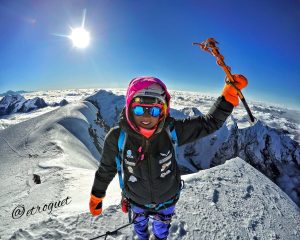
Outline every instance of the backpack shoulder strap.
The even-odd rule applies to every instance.
[[[177,159],[178,161],[177,150],[178,144],[178,140],[175,128],[173,124],[171,123],[169,123],[168,127],[166,129],[167,132],[172,143],[172,144],[174,151],[176,161],[178,162]]]
[[[123,175],[123,155],[125,143],[126,143],[127,135],[120,127],[120,132],[118,140],[118,151],[119,151],[115,158],[117,167],[117,172],[118,172],[120,188],[123,190],[124,186]]]

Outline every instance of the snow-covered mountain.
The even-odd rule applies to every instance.
[[[243,129],[239,129],[233,117],[229,118],[224,126],[213,134],[185,146],[179,148],[180,159],[184,159],[182,163],[188,170],[194,172],[198,170],[205,169],[222,164],[229,159],[240,157],[249,163],[258,170],[264,174],[277,184],[300,206],[300,148],[298,143],[289,137],[283,132],[277,129],[271,128],[259,121],[253,126]]]
[[[47,105],[43,99],[38,97],[31,99],[26,100],[24,97],[19,94],[15,94],[17,95],[7,95],[2,98],[0,102],[0,116],[18,112],[22,112],[24,113],[29,112],[33,110],[46,107]]]
[[[12,95],[21,94],[28,93],[28,91],[21,90],[17,91],[7,90],[9,91],[3,92],[5,93],[0,93],[0,96]]]
[[[27,101],[22,95],[18,94],[14,94],[12,95],[5,95],[0,101],[0,116],[7,115],[15,113],[28,113],[28,112],[49,106],[53,107],[62,106],[63,106],[69,103],[68,102],[65,98],[58,103],[56,102],[49,104],[46,103],[43,98],[39,97],[35,97],[31,99],[27,99]]]
[[[120,193],[117,178],[110,185],[104,203],[104,214],[98,217],[92,217],[88,212],[88,204],[90,191],[102,150],[105,135],[109,129],[117,123],[119,113],[124,105],[123,91],[110,92],[100,91],[84,100],[77,101],[14,125],[0,131],[0,233],[1,239],[88,239],[127,223],[127,217],[119,209]],[[193,172],[199,169],[213,168],[185,176],[186,182],[171,229],[170,239],[224,239],[300,239],[300,209],[294,202],[299,201],[299,145],[284,131],[268,127],[263,121],[259,121],[253,126],[239,127],[243,122],[238,122],[236,112],[227,121],[221,129],[209,136],[193,143],[181,147],[178,152],[181,166],[187,172]],[[209,96],[202,96],[177,92],[171,101],[174,107],[170,113],[175,117],[192,117],[206,112],[216,98]],[[131,229],[127,228],[112,239],[135,239]],[[56,208],[49,208],[59,201],[66,201],[68,197],[70,203]],[[224,161],[236,157],[241,157],[231,161]],[[266,175],[261,174],[257,169]]]
[[[24,102],[26,101],[24,97],[18,94],[16,95],[7,95],[2,98],[0,102],[0,114],[3,115],[9,114],[13,112],[17,112],[22,107]]]
[[[54,107],[59,106],[64,106],[68,104],[68,101],[64,99],[62,100],[58,103],[54,103],[50,105]]]

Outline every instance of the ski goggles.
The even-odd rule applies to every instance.
[[[159,104],[145,104],[133,103],[132,106],[132,112],[137,116],[143,116],[146,112],[153,117],[157,117],[161,114],[163,105]]]

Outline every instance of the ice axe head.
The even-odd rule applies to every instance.
[[[208,38],[208,39],[204,41],[201,43],[193,43],[193,45],[198,45],[202,50],[207,51],[212,54],[212,49],[216,49],[216,50],[219,48],[215,45],[219,43],[213,38]]]

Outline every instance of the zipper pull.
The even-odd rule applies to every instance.
[[[144,160],[144,153],[142,153],[142,147],[141,145],[138,149],[139,154],[138,161],[140,161]]]

